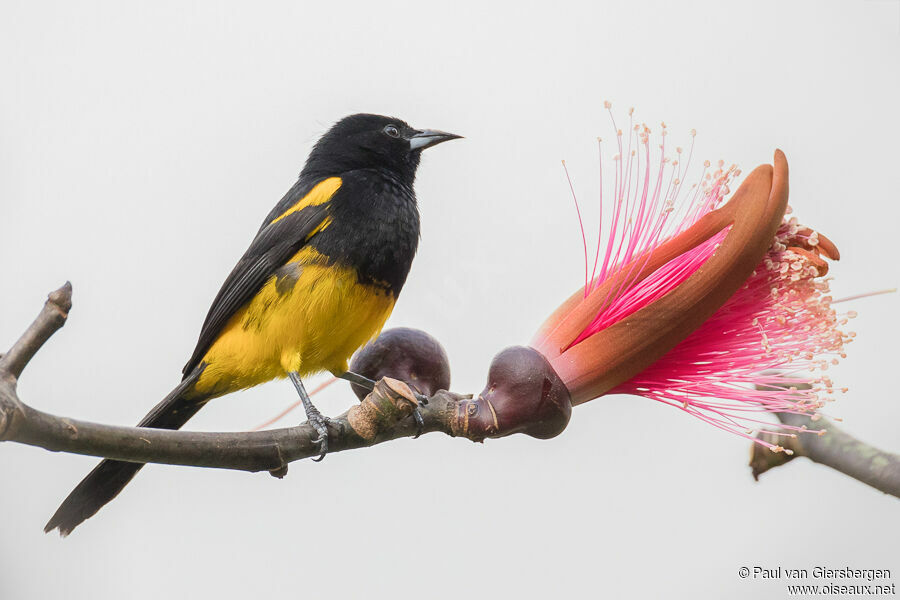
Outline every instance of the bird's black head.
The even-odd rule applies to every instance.
[[[303,170],[303,174],[333,175],[352,170],[366,168],[379,168],[393,171],[410,184],[414,181],[422,150],[445,141],[462,137],[457,135],[435,130],[416,130],[400,119],[370,114],[355,114],[342,119],[330,128],[318,141],[312,151]]]

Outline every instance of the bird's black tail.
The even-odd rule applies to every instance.
[[[105,459],[98,464],[76,487],[63,502],[44,528],[45,533],[58,528],[61,536],[65,537],[81,523],[95,514],[106,504],[116,497],[145,464]],[[137,426],[162,429],[179,429],[205,405],[206,398],[184,398],[203,369],[197,368],[149,413],[140,422]]]

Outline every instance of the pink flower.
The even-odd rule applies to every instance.
[[[604,244],[598,244],[593,270],[589,276],[585,243],[585,284],[549,317],[530,344],[545,356],[565,384],[575,406],[608,393],[627,393],[643,396],[674,406],[708,423],[780,451],[782,447],[752,437],[756,430],[766,430],[794,436],[793,428],[776,425],[760,417],[761,412],[815,413],[835,390],[825,371],[840,358],[853,335],[839,329],[854,314],[838,315],[831,306],[825,259],[839,260],[839,252],[825,236],[788,218],[788,166],[783,152],[776,151],[773,165],[763,165],[752,171],[731,199],[725,202],[731,182],[741,174],[735,166],[704,169],[700,184],[684,191],[681,147],[673,160],[665,157],[665,124],[658,159],[651,150],[649,127],[633,126],[626,142],[618,130],[612,202]],[[812,388],[797,390],[803,383]]]

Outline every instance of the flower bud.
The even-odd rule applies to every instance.
[[[515,433],[523,433],[539,439],[546,439],[554,437],[563,431],[569,422],[572,407],[569,392],[548,361],[539,352],[529,347],[517,346],[505,349],[496,355],[491,364],[485,389],[474,398],[462,401],[458,412],[456,433],[477,441],[490,437],[501,437]]]
[[[430,396],[440,389],[450,389],[450,368],[447,354],[437,340],[426,332],[416,329],[402,327],[386,330],[375,340],[366,345],[354,356],[350,365],[350,371],[377,381],[384,377],[389,377],[403,381],[425,396]],[[370,392],[357,385],[352,385],[352,389],[361,401]]]

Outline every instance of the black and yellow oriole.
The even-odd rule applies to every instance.
[[[306,396],[300,377],[324,370],[358,382],[361,378],[347,373],[349,357],[362,345],[377,335],[391,313],[411,266],[419,240],[419,216],[413,185],[422,150],[460,136],[432,130],[416,130],[400,119],[359,113],[340,120],[316,143],[296,183],[270,212],[248,248],[225,281],[207,314],[195,350],[183,370],[183,381],[138,424],[142,427],[179,429],[210,399],[277,378],[290,377],[300,394],[309,419],[319,432],[323,455],[327,448],[327,424]],[[143,465],[105,459],[73,490],[44,528],[49,532],[57,527],[64,536],[113,499]]]

